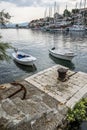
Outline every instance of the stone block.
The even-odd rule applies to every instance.
[[[35,121],[32,125],[32,130],[56,130],[54,129],[58,127],[57,126],[62,122],[60,121],[64,118],[63,117],[62,115],[58,113],[58,110],[57,112],[54,108],[54,110],[48,111],[44,113],[41,115],[40,114],[40,118],[39,116],[37,120],[35,120]]]
[[[17,108],[15,104],[9,99],[4,99],[6,100],[2,100],[2,102],[1,106],[6,113],[11,116],[19,114],[20,112]]]

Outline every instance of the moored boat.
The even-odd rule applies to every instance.
[[[33,65],[36,60],[36,58],[28,54],[18,51],[13,53],[12,54],[12,55],[14,59],[17,63],[19,63],[23,65]]]
[[[85,31],[85,27],[82,25],[74,25],[71,27],[69,27],[69,31]]]
[[[60,59],[71,61],[76,55],[75,56],[74,52],[70,51],[71,50],[64,48],[66,49],[55,49],[55,47],[51,49],[49,49],[49,53],[53,56]]]

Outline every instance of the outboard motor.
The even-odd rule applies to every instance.
[[[50,50],[55,50],[55,47],[54,47]]]

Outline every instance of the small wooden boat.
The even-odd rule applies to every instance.
[[[76,55],[73,53],[75,52],[73,52],[68,49],[55,49],[55,47],[51,49],[49,49],[49,53],[53,56],[60,59],[71,61]]]
[[[12,53],[12,55],[15,61],[23,65],[33,65],[36,60],[36,58],[28,54],[21,52],[17,51],[17,52]]]

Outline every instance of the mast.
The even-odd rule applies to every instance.
[[[75,9],[77,9],[77,3],[76,1]]]
[[[81,12],[82,0],[80,2],[79,12],[78,17],[78,27],[81,21],[82,22],[81,18],[81,14],[80,16]]]
[[[52,18],[52,5],[50,8],[50,14]]]
[[[81,10],[82,0],[80,2],[80,8]]]
[[[50,26],[50,22],[51,14],[51,9],[49,5],[49,24]]]
[[[57,9],[58,15],[59,13],[59,6],[58,4]]]
[[[52,16],[52,6],[50,6],[50,21],[52,24],[52,18],[51,20]]]
[[[51,16],[51,7],[49,5],[49,19]]]
[[[54,15],[56,12],[56,2],[54,2]]]
[[[44,20],[46,17],[47,13],[47,9],[46,7],[44,14]]]
[[[67,2],[66,4],[66,11],[67,9]]]
[[[86,4],[86,0],[84,0],[84,12],[83,17],[84,21],[83,19],[84,26],[85,24],[85,20],[86,22],[85,16],[85,12]]]
[[[86,4],[86,0],[84,0],[84,9],[85,11]]]
[[[56,12],[56,2],[54,2],[54,24],[56,24],[55,14]]]

